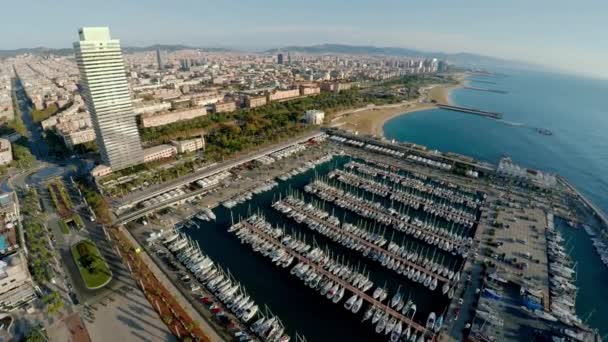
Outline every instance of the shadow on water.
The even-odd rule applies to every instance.
[[[214,222],[200,222],[201,229],[190,228],[184,232],[200,243],[200,248],[225,269],[229,270],[245,287],[259,305],[267,304],[272,311],[282,319],[289,333],[293,336],[296,331],[304,336],[310,341],[385,341],[388,337],[384,335],[375,334],[370,322],[360,323],[366,306],[356,315],[343,309],[343,305],[348,295],[338,304],[334,304],[311,289],[289,274],[289,269],[279,269],[267,259],[251,250],[249,246],[241,245],[238,239],[226,231],[231,224],[231,220],[247,217],[250,213],[262,212],[268,221],[278,226],[286,228],[287,232],[305,236],[308,242],[314,241],[322,247],[327,246],[345,262],[370,272],[371,278],[377,286],[387,285],[390,299],[400,285],[406,299],[410,295],[417,305],[418,311],[415,319],[419,322],[425,321],[428,314],[432,311],[442,313],[448,304],[448,298],[441,296],[439,290],[433,293],[419,284],[411,282],[406,278],[384,268],[379,264],[339,245],[297,223],[271,208],[272,202],[290,191],[296,190],[303,193],[303,187],[319,175],[324,175],[336,168],[340,168],[350,159],[346,157],[337,157],[332,160],[287,181],[279,181],[279,186],[272,191],[253,196],[252,200],[248,201],[229,210],[221,206],[213,209],[218,219]],[[354,214],[325,203],[325,210],[332,212],[338,217],[347,221],[356,222],[362,218]],[[387,228],[386,235],[390,238],[391,229]]]

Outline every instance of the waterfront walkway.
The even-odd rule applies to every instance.
[[[125,238],[131,250],[136,251],[136,254],[156,279],[167,291],[185,313],[191,321],[196,322],[200,327],[201,332],[204,336],[201,341],[219,342],[224,340],[198,311],[192,305],[190,299],[186,298],[149,256],[145,252],[141,252],[143,249],[135,238],[131,235],[129,231],[123,227],[119,225],[118,234],[114,236],[116,239]],[[133,270],[130,263],[127,265]],[[148,289],[151,291],[157,291],[154,289]],[[143,286],[140,279],[140,285]],[[156,305],[159,305],[157,301]]]

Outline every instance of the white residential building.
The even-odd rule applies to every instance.
[[[36,298],[32,280],[28,271],[26,260],[21,252],[18,252],[0,259],[0,310],[5,312],[13,310],[26,303],[31,301]]]
[[[197,138],[185,140],[171,141],[172,145],[177,149],[177,153],[181,153],[180,154],[184,153],[193,152],[204,148],[205,147],[205,143],[204,138],[200,137],[201,138]]]
[[[305,119],[308,124],[315,125],[319,125],[323,124],[324,118],[324,112],[319,110],[307,110],[305,113]]]
[[[4,165],[8,164],[12,162],[13,158],[11,143],[8,139],[0,139],[0,165]]]

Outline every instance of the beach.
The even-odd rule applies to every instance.
[[[449,95],[452,90],[462,86],[462,78],[460,76],[458,84],[450,84],[446,85],[442,84],[428,86],[421,89],[422,94],[418,99],[401,103],[381,106],[369,105],[365,107],[352,110],[347,110],[336,114],[331,122],[331,126],[337,126],[343,129],[357,132],[360,134],[366,134],[378,136],[383,136],[383,126],[389,120],[397,116],[420,111],[436,108],[435,103],[444,104],[450,104],[450,97]]]

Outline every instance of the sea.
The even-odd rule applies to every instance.
[[[517,70],[499,70],[491,76],[472,75],[467,78],[469,86],[504,91],[500,93],[459,88],[451,92],[450,98],[454,105],[502,113],[504,119],[496,120],[469,114],[437,109],[412,113],[393,118],[384,125],[384,134],[389,139],[417,143],[434,149],[459,153],[497,164],[502,156],[509,155],[515,162],[525,166],[562,175],[588,198],[604,211],[608,213],[608,107],[605,100],[608,95],[608,81],[554,73]],[[578,314],[603,335],[608,334],[608,297],[603,294],[603,288],[608,282],[608,271],[592,248],[591,241],[584,231],[560,227],[568,242],[567,246],[572,258],[578,263],[577,285],[579,289],[576,304]],[[552,135],[540,134],[537,129],[551,130]]]

